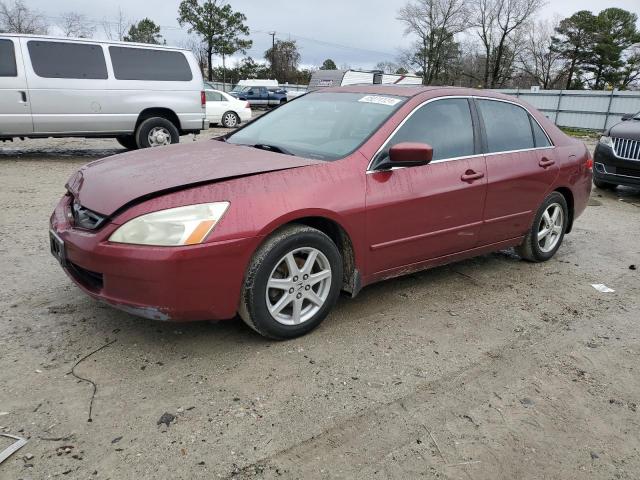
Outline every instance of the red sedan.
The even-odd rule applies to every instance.
[[[68,180],[67,191],[51,217],[51,249],[70,278],[91,296],[132,314],[159,320],[229,319],[239,313],[246,323],[261,334],[278,339],[295,337],[311,331],[326,317],[343,290],[354,296],[362,287],[381,280],[513,246],[525,260],[538,262],[550,259],[587,205],[592,179],[592,159],[584,144],[565,135],[535,109],[513,98],[489,92],[444,87],[355,86],[326,89],[300,97],[221,139],[120,154],[85,165]]]

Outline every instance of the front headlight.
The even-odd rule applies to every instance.
[[[613,141],[611,137],[609,136],[601,136],[599,142],[600,143],[611,148],[613,148]]]
[[[216,203],[199,204],[169,209],[146,214],[128,221],[114,232],[108,240],[112,242],[143,245],[164,246],[175,246],[192,245],[202,243],[220,220],[230,205],[229,202],[214,202]]]

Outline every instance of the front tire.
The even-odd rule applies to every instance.
[[[337,301],[341,289],[342,279],[342,260],[339,250],[328,236],[316,229],[303,225],[289,225],[271,235],[255,253],[247,270],[241,295],[239,314],[248,325],[263,336],[274,339],[288,339],[302,336],[317,327],[325,318]]]
[[[515,248],[520,257],[528,261],[535,262],[541,262],[546,261],[553,257],[559,248],[563,240],[565,232],[567,228],[569,217],[568,207],[564,196],[558,192],[552,192],[543,202],[535,216],[532,227],[525,237],[524,242],[519,246]]]
[[[170,145],[179,143],[179,131],[173,123],[165,118],[161,117],[152,117],[143,121],[138,127],[135,134],[136,142],[139,148],[146,148]]]

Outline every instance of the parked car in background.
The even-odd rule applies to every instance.
[[[258,86],[271,88],[278,87],[279,85],[278,81],[274,79],[245,79],[239,81],[237,85],[235,85],[232,91],[233,92],[242,90],[245,87],[256,87]]]
[[[130,152],[85,165],[68,180],[66,193],[51,216],[51,250],[71,279],[89,295],[135,315],[162,320],[229,319],[238,313],[249,326],[269,338],[290,338],[305,334],[320,324],[335,304],[342,289],[354,296],[367,284],[512,246],[528,261],[539,262],[551,259],[588,203],[592,182],[592,159],[584,144],[564,134],[540,112],[516,99],[488,91],[442,87],[354,86],[322,89],[299,98],[217,140],[174,146],[152,152]]]
[[[231,95],[241,100],[245,100],[249,102],[251,106],[260,107],[278,106],[287,102],[287,91],[279,87],[247,86],[239,90],[230,92]]]
[[[252,113],[249,102],[245,100],[239,100],[224,92],[217,90],[205,89],[206,103],[206,114],[209,124],[220,124],[228,128],[233,128],[238,126],[241,122],[245,122],[251,119]]]
[[[377,84],[418,85],[422,85],[422,77],[414,75],[388,74],[378,70],[347,70],[318,70],[313,73],[306,91],[287,91],[287,100],[290,101],[302,95],[308,91],[314,91],[322,88],[343,86],[365,84]]]
[[[199,132],[207,126],[205,118],[205,102],[202,77],[197,61],[190,51],[166,46],[0,33],[0,140],[10,140],[14,138],[77,137],[113,137],[128,149],[151,147],[178,143],[180,135]]]
[[[624,116],[621,122],[608,129],[601,138],[594,152],[594,184],[599,188],[614,188],[621,185],[640,187],[640,111],[638,113]]]

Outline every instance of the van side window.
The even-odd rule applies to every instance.
[[[482,118],[486,132],[488,148],[488,153],[494,153],[518,150],[530,149],[534,148],[534,141],[528,112],[523,108],[513,104],[501,101],[487,100],[476,100],[479,112]]]
[[[188,61],[182,52],[137,48],[109,46],[109,50],[116,79],[121,80],[173,81],[191,81],[193,77]]]
[[[470,156],[475,153],[473,124],[469,104],[466,98],[436,100],[425,105],[414,112],[393,136],[385,148],[385,154],[378,158],[378,162],[384,159],[393,145],[404,142],[427,143],[433,147],[433,160]]]
[[[13,42],[10,40],[4,39],[0,39],[0,77],[17,77],[17,70],[15,54]]]
[[[542,148],[551,146],[548,138],[537,122],[537,121],[530,117],[530,120],[533,131],[534,136],[535,148]]]
[[[28,49],[34,71],[38,76],[46,78],[89,79],[108,79],[105,57],[101,46],[95,44],[40,41],[33,40],[28,42]]]

